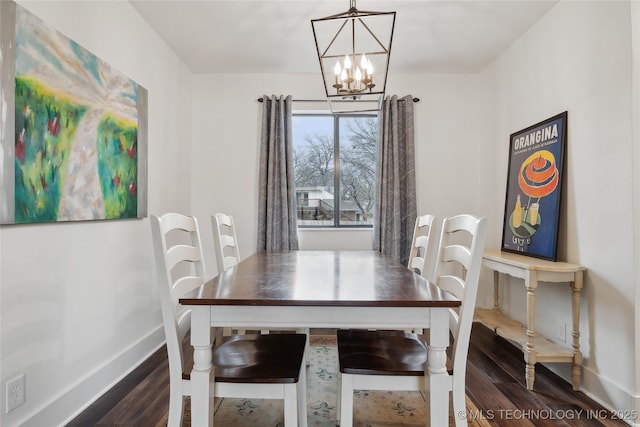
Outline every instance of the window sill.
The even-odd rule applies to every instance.
[[[302,231],[305,232],[309,231],[314,232],[358,232],[356,231],[365,232],[373,232],[373,227],[298,227],[298,232]]]

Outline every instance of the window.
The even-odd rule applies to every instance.
[[[375,196],[375,178],[377,147],[377,116],[369,114],[355,115],[345,115],[293,113],[293,154],[298,226],[303,227],[372,227]]]

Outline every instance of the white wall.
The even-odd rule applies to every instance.
[[[640,2],[631,2],[632,50],[633,63],[632,68],[632,114],[633,130],[633,180],[634,218],[640,218],[640,120],[636,120],[640,115]],[[640,221],[635,220],[634,225],[634,256],[635,306],[635,376],[635,410],[640,414],[640,358],[638,358],[640,351],[640,300]],[[640,427],[640,419],[636,419],[635,425]]]
[[[483,201],[479,198],[480,180],[483,165],[477,160],[484,148],[481,139],[484,125],[479,111],[482,99],[480,81],[478,75],[457,74],[402,75],[392,74],[389,78],[389,93],[410,94],[421,99],[419,103],[414,104],[417,195],[418,200],[417,209],[419,213],[432,213],[440,218],[465,212],[484,216]]]
[[[299,246],[300,250],[359,250],[368,251],[372,250],[373,244],[373,233],[371,229],[360,229],[355,228],[351,229],[331,229],[327,230],[319,229],[299,229]]]
[[[152,279],[154,270],[148,219],[134,220],[7,226],[0,227],[1,315],[1,398],[0,425],[48,426],[61,424],[83,405],[104,391],[161,345],[164,339],[158,300]],[[149,94],[149,213],[173,210],[190,212],[190,176],[183,172],[189,170],[191,151],[191,74],[179,59],[158,37],[127,2],[29,2],[19,3],[146,88]],[[7,415],[4,410],[4,383],[19,373],[26,373],[26,403]]]
[[[568,135],[566,171],[560,230],[559,259],[584,265],[587,269],[581,307],[581,347],[584,356],[583,385],[585,391],[613,408],[635,409],[632,400],[635,393],[634,318],[634,244],[632,134],[631,97],[631,35],[630,6],[628,2],[560,2],[520,39],[509,48],[483,73],[496,99],[489,106],[493,111],[495,128],[488,142],[495,161],[493,167],[500,186],[484,190],[484,197],[495,200],[492,216],[502,218],[507,165],[508,135],[568,109]],[[538,326],[541,333],[555,340],[556,322],[571,323],[570,294],[566,285],[543,285],[539,289],[537,310]],[[523,322],[526,312],[522,281],[511,280],[501,290],[507,301],[506,312]],[[553,366],[566,378],[570,378],[567,365]],[[493,222],[488,234],[500,235],[502,227]]]

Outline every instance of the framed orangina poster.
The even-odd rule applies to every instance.
[[[502,241],[502,250],[549,260],[556,262],[560,206],[563,180],[563,172],[567,130],[567,111],[510,135],[509,165],[508,169]]]

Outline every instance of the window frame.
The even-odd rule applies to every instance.
[[[351,113],[347,114],[333,113],[329,111],[317,111],[311,112],[302,110],[292,112],[292,118],[299,117],[333,117],[333,147],[334,187],[334,193],[333,225],[302,225],[298,224],[298,228],[307,229],[373,229],[373,224],[340,224],[340,192],[341,188],[340,181],[340,118],[374,118],[379,121],[379,115],[376,113]],[[296,210],[298,205],[297,197],[297,193],[294,186],[294,195],[296,202]],[[376,140],[376,151],[378,148],[379,140]],[[335,194],[339,194],[336,199]]]

